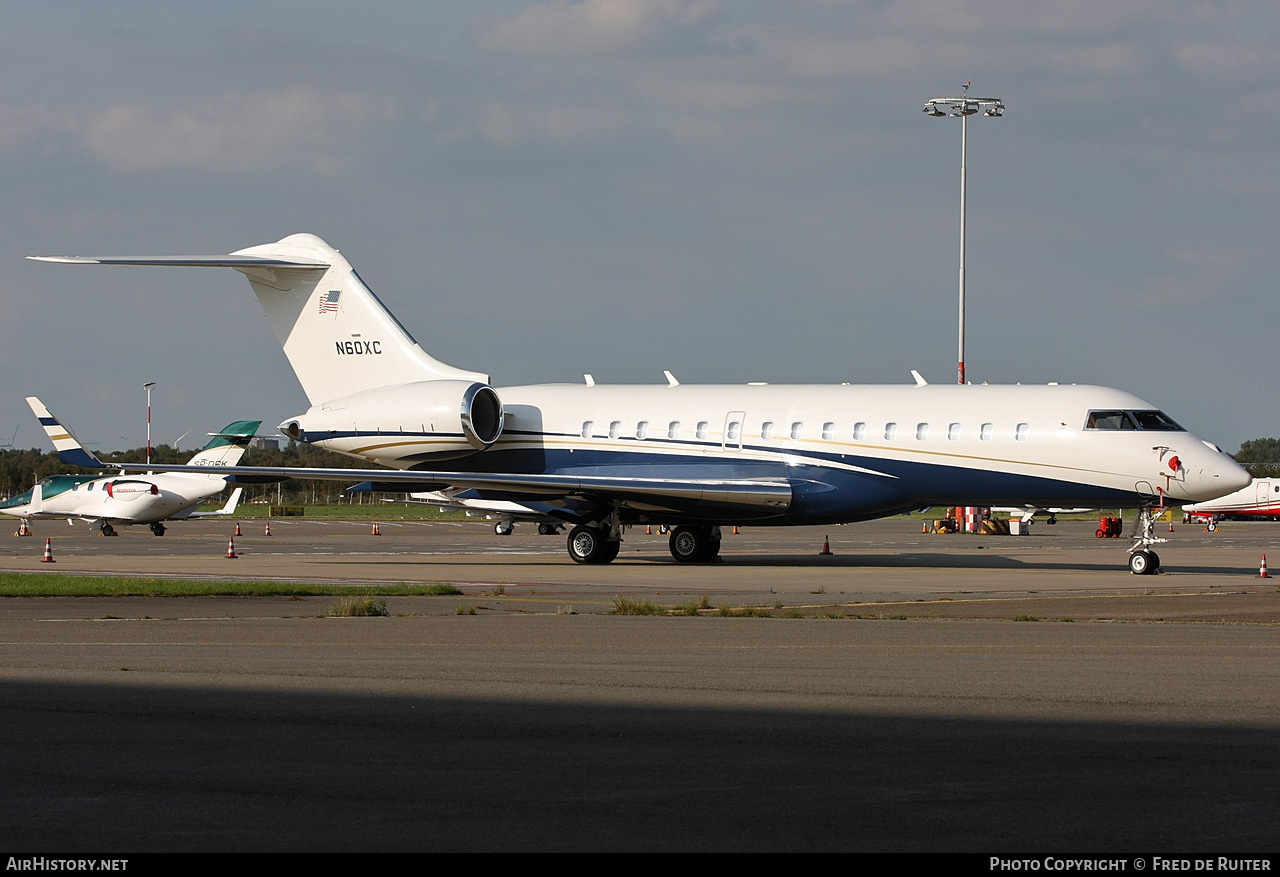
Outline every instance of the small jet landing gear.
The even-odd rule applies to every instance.
[[[117,534],[109,522],[104,521],[99,524],[100,534],[105,537],[114,536]]]
[[[1135,528],[1134,544],[1129,550],[1128,565],[1131,573],[1138,575],[1153,574],[1160,569],[1160,557],[1150,546],[1168,541],[1163,538],[1155,536],[1155,524],[1158,513],[1153,505],[1148,503],[1140,509]],[[1162,506],[1159,511],[1164,511]]]
[[[497,536],[507,536],[511,535],[514,529],[514,521],[505,520],[497,522],[494,526],[494,531]]]
[[[162,536],[166,534],[166,529],[162,522],[154,522],[149,525],[149,527],[152,533],[156,536]]]

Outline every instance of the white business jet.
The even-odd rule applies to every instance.
[[[1144,512],[1128,565],[1137,574],[1159,568],[1151,509],[1167,500],[1192,502],[1226,494],[1248,483],[1249,475],[1216,446],[1188,432],[1149,402],[1119,390],[1093,386],[903,385],[687,385],[667,372],[665,385],[598,385],[589,377],[580,385],[491,386],[488,375],[447,365],[431,357],[385,307],[340,253],[315,235],[300,234],[226,255],[154,257],[31,257],[46,261],[89,264],[231,267],[247,276],[312,406],[279,427],[289,437],[402,471],[221,468],[219,472],[371,481],[378,491],[462,491],[479,500],[518,504],[536,521],[551,516],[569,525],[568,552],[577,563],[607,563],[616,557],[626,528],[647,523],[672,526],[669,548],[678,561],[708,561],[718,556],[722,526],[828,524],[872,519],[924,507],[958,505],[1065,507],[1141,506]]]
[[[229,476],[198,471],[209,467],[234,466],[240,459],[261,421],[230,423],[185,465],[195,471],[137,475],[55,475],[43,479],[30,491],[0,503],[0,512],[28,521],[35,518],[87,521],[109,537],[119,525],[146,524],[157,537],[167,532],[163,521],[233,515],[243,489],[236,487],[224,507],[214,512],[195,512],[200,504],[224,491]],[[104,463],[82,446],[64,425],[53,416],[39,399],[33,396],[26,399],[53,443],[63,463],[100,469],[118,468]]]

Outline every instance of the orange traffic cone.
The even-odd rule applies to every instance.
[[[732,531],[734,535],[738,535],[740,531],[739,530],[739,526],[735,524],[733,527],[733,531]]]
[[[830,548],[829,539],[824,535],[824,543],[822,551],[821,550],[820,555],[832,555],[833,553]]]
[[[234,542],[234,536],[229,538],[227,553],[226,557],[229,559],[237,559],[237,554],[235,553]]]
[[[1258,574],[1260,578],[1270,578],[1267,567],[1266,555],[1265,552],[1262,556],[1260,565],[1259,574]]]
[[[235,531],[234,536],[240,536],[242,535],[240,523],[237,522]]]
[[[53,557],[51,547],[51,539],[47,538],[43,557],[41,562],[48,563],[54,563],[56,562]]]
[[[371,536],[380,536],[380,528],[378,523],[374,522],[372,526]]]
[[[264,534],[266,536],[271,536],[270,522],[269,520],[266,522]]]
[[[652,527],[651,525],[647,525],[646,530],[646,535],[652,535]]]
[[[21,537],[28,537],[32,535],[25,519],[20,521],[20,525],[19,529],[15,535]]]

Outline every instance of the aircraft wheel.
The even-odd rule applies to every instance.
[[[162,536],[166,534],[166,529],[163,523],[155,522],[150,525],[151,532],[156,536]]]
[[[555,524],[543,523],[539,523],[537,529],[538,534],[544,536],[556,535],[558,529]]]
[[[1161,567],[1161,562],[1157,553],[1153,551],[1149,551],[1148,553],[1150,557],[1150,572],[1155,573],[1159,571]]]
[[[108,523],[104,522],[100,528],[101,536],[115,536],[115,529]]]
[[[611,543],[607,536],[600,528],[582,525],[573,528],[567,539],[568,554],[574,562],[587,564],[608,563],[616,557],[620,543]],[[611,544],[618,547],[610,549]]]
[[[508,536],[513,532],[514,526],[514,522],[505,521],[501,521],[495,524],[494,529],[495,534],[499,536]]]
[[[1153,554],[1142,549],[1142,551],[1135,551],[1130,554],[1128,563],[1130,570],[1133,574],[1140,575],[1150,574],[1156,568],[1153,562]]]
[[[719,554],[720,540],[712,538],[712,530],[708,527],[693,527],[679,526],[670,534],[669,549],[673,557],[679,562],[689,563],[709,561]]]
[[[609,563],[615,560],[620,552],[621,544],[621,540],[612,540],[606,539],[600,563]]]

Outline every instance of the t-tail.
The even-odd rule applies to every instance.
[[[431,357],[388,310],[338,251],[317,236],[297,233],[274,243],[249,247],[227,255],[122,257],[32,256],[35,260],[79,264],[205,267],[231,267],[246,275],[311,405],[306,414],[286,420],[279,428],[293,439],[313,443],[363,459],[367,456],[347,439],[355,424],[397,420],[396,432],[405,434],[400,444],[405,464],[462,457],[488,448],[499,439],[504,423],[504,409],[486,374],[454,368]]]
[[[238,421],[227,425],[221,432],[213,434],[210,442],[189,461],[187,465],[198,466],[232,466],[237,464],[243,455],[262,421]]]
[[[297,377],[312,405],[383,387],[425,381],[447,380],[488,383],[488,375],[455,368],[436,360],[425,351],[374,294],[338,250],[313,234],[294,234],[275,243],[256,245],[224,256],[106,257],[41,256],[32,259],[64,263],[235,268],[247,277]]]

